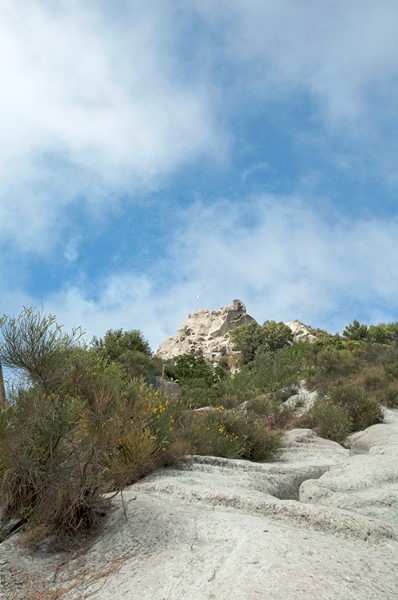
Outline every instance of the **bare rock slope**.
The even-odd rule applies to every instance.
[[[101,535],[89,549],[74,556],[31,556],[17,544],[17,536],[0,545],[0,578],[3,582],[3,598],[52,598],[106,600],[121,598],[139,598],[143,600],[229,600],[248,599],[283,600],[396,600],[398,585],[398,527],[397,516],[398,476],[398,410],[386,411],[386,421],[351,437],[349,449],[320,438],[310,429],[296,429],[286,435],[286,452],[280,461],[267,464],[207,457],[194,457],[184,467],[159,471],[124,492],[123,504],[120,497],[115,499],[115,510]]]

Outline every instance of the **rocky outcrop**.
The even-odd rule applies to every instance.
[[[246,305],[241,301],[236,299],[228,306],[212,311],[205,309],[189,314],[187,319],[177,331],[176,335],[167,338],[160,346],[157,352],[158,356],[166,360],[192,352],[198,353],[211,360],[216,360],[222,356],[234,354],[233,344],[231,340],[230,332],[237,327],[255,320],[246,313]],[[294,342],[311,341],[316,341],[317,337],[311,332],[311,328],[300,321],[296,320],[285,324],[292,330]]]
[[[205,309],[189,314],[187,319],[177,331],[176,335],[168,338],[162,343],[157,352],[158,356],[164,359],[169,359],[192,352],[202,353],[206,358],[213,359],[223,355],[233,353],[233,345],[230,336],[230,331],[241,325],[248,323],[254,319],[247,314],[245,304],[241,301],[236,299],[228,306],[212,311]]]
[[[349,450],[330,440],[320,439],[311,429],[296,429],[286,433],[286,448],[281,460],[266,464],[212,457],[193,457],[184,465],[155,472],[114,499],[115,510],[103,526],[101,534],[85,549],[64,554],[29,553],[17,543],[20,533],[0,544],[0,598],[22,600],[29,598],[62,598],[66,600],[113,600],[117,598],[139,598],[143,600],[181,600],[185,598],[227,600],[256,599],[271,600],[396,600],[398,584],[397,557],[398,553],[397,486],[398,410],[386,412],[386,421],[349,438]]]
[[[317,340],[317,337],[311,332],[310,327],[298,320],[294,320],[294,321],[286,323],[286,324],[291,330],[293,334],[293,342],[302,342],[306,341],[313,342]]]

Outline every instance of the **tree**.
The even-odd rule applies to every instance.
[[[71,334],[67,334],[62,331],[62,326],[57,323],[54,315],[43,316],[43,313],[32,307],[25,307],[17,318],[5,316],[1,319],[0,326],[1,335],[0,342],[0,362],[10,368],[22,372],[32,382],[39,383],[46,387],[59,377],[59,373],[62,369],[68,356],[78,346],[78,342],[84,332],[79,328],[74,329]]]
[[[234,343],[235,349],[241,351],[241,360],[244,365],[253,361],[258,351],[266,351],[273,352],[288,345],[293,342],[293,335],[291,330],[284,322],[267,321],[261,326],[254,321],[248,324],[240,326],[231,332],[231,336]]]
[[[241,362],[244,364],[251,362],[254,358],[258,349],[263,346],[264,340],[263,329],[255,320],[249,323],[238,327],[231,331],[231,337],[234,343],[234,348],[241,352]]]
[[[220,378],[225,372],[220,368],[213,369],[212,366],[207,363],[203,356],[193,353],[178,356],[174,365],[167,367],[166,372],[167,376],[179,383],[183,385],[186,384],[199,385],[202,387],[210,387],[219,381]]]
[[[270,351],[275,351],[284,347],[292,343],[293,341],[293,333],[289,326],[282,322],[278,322],[271,320],[266,320],[262,326],[263,346]]]
[[[374,343],[386,344],[390,344],[398,339],[398,323],[381,323],[377,325],[370,325],[367,334],[368,340]]]
[[[343,335],[346,339],[358,341],[365,340],[368,334],[368,327],[364,324],[360,324],[358,320],[355,319],[352,323],[348,325],[343,332]]]
[[[140,352],[148,356],[152,355],[149,344],[142,334],[139,330],[123,331],[123,329],[118,329],[116,330],[108,330],[103,339],[94,337],[92,343],[92,347],[103,357],[111,361],[119,360],[122,356],[131,351]]]
[[[123,368],[125,375],[131,378],[142,376],[150,380],[161,372],[161,361],[158,357],[153,357],[151,351],[149,344],[142,334],[139,330],[123,331],[123,329],[116,330],[108,330],[103,339],[93,338],[92,344],[92,349],[109,364],[115,363],[121,365]]]

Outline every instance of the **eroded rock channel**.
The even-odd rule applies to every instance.
[[[310,430],[293,430],[286,435],[287,447],[282,459],[275,463],[262,464],[208,457],[193,457],[182,468],[159,471],[124,492],[124,508],[119,498],[115,499],[115,510],[101,535],[91,547],[75,556],[32,555],[18,545],[16,535],[0,546],[0,566],[3,584],[3,598],[54,598],[104,600],[122,598],[138,598],[146,600],[208,599],[331,600],[395,600],[398,580],[398,411],[387,411],[385,421],[351,437],[346,448],[318,437]]]

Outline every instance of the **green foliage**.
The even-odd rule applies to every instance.
[[[241,360],[242,364],[247,364],[253,360],[257,351],[263,344],[263,331],[260,325],[257,322],[253,321],[241,326],[231,331],[231,338],[234,344],[235,349],[241,352]]]
[[[342,442],[352,430],[352,423],[349,412],[345,406],[339,405],[324,399],[318,399],[315,403],[307,417],[309,421],[308,425],[316,430],[321,437],[333,440],[337,442]]]
[[[353,431],[364,429],[369,426],[382,421],[383,417],[383,412],[379,402],[367,394],[365,390],[358,386],[354,385],[340,385],[330,389],[328,396],[332,404],[345,408],[351,421]]]
[[[109,364],[118,364],[122,366],[125,376],[131,379],[137,377],[142,377],[148,381],[152,381],[155,377],[161,373],[162,361],[156,357],[153,357],[148,343],[141,332],[137,330],[125,331],[119,329],[107,331],[103,339],[93,338],[91,346],[95,353]]]
[[[144,338],[141,332],[137,330],[125,331],[122,328],[117,330],[108,330],[103,339],[94,337],[92,342],[92,346],[99,354],[101,356],[111,362],[120,361],[128,352],[139,352],[151,357],[151,350],[149,344]]]
[[[270,429],[264,421],[253,415],[228,412],[221,406],[219,409],[195,414],[190,416],[186,434],[191,443],[193,454],[220,456],[228,458],[239,458],[257,461],[263,461],[275,459],[281,452],[283,448],[282,432]]]
[[[210,387],[217,383],[225,373],[223,369],[219,367],[214,367],[207,362],[203,356],[192,353],[182,355],[177,357],[173,365],[168,365],[165,370],[166,376],[182,385],[194,385],[198,387]]]
[[[343,336],[348,339],[357,341],[366,339],[368,334],[368,327],[364,324],[360,324],[358,320],[355,319],[352,323],[348,325],[343,332]]]
[[[307,367],[307,357],[310,350],[310,344],[303,342],[291,346],[287,346],[274,352],[259,352],[250,366],[250,371],[255,387],[262,392],[270,392],[292,386],[297,386],[301,379],[305,378]]]
[[[47,526],[53,531],[69,535],[87,531],[95,526],[104,510],[104,492],[119,490],[166,461],[166,445],[171,445],[170,430],[167,438],[159,425],[154,420],[152,390],[140,380],[127,377],[122,357],[135,352],[150,359],[145,352],[132,349],[138,336],[115,336],[119,342],[133,341],[115,359],[110,359],[105,345],[95,352],[77,344],[78,336],[65,334],[52,316],[47,317],[26,308],[17,320],[7,317],[2,320],[2,356],[6,364],[25,373],[31,383],[27,388],[17,387],[11,395],[9,405],[0,415],[0,467],[1,499],[4,507],[3,518],[28,518],[34,524]]]
[[[293,420],[294,418],[294,408],[292,407],[285,406],[278,397],[277,394],[269,393],[268,394],[256,395],[248,402],[247,409],[249,412],[260,417],[271,429],[286,429]],[[291,390],[291,393],[295,393],[295,390]]]
[[[385,344],[390,344],[395,342],[398,338],[398,323],[381,323],[377,325],[370,325],[368,329],[367,339],[372,343]]]
[[[267,321],[261,326],[254,321],[248,324],[240,326],[231,332],[231,336],[234,343],[235,349],[241,352],[241,360],[242,364],[247,364],[254,360],[257,353],[261,351],[266,351],[273,352],[290,344],[293,340],[293,335],[291,329],[282,322]]]
[[[76,348],[82,333],[80,328],[74,329],[71,334],[64,333],[61,326],[57,323],[54,315],[44,316],[42,312],[30,307],[25,307],[17,318],[5,316],[1,319],[0,326],[1,331],[0,346],[0,361],[3,365],[23,373],[32,382],[39,383],[44,386],[48,387],[62,376],[65,363],[68,359],[70,352]]]
[[[276,322],[272,320],[264,321],[262,328],[263,340],[263,348],[272,352],[278,350],[287,346],[293,342],[293,334],[289,326],[282,322]]]

